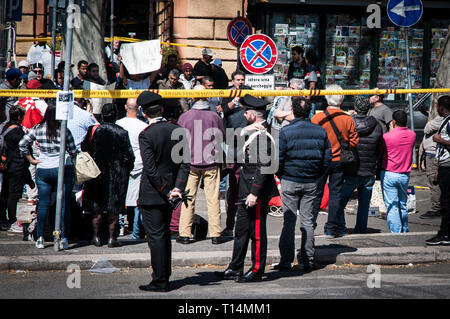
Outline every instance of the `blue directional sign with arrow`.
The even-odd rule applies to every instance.
[[[417,23],[420,19],[422,15],[423,11],[423,5],[421,0],[389,0],[387,7],[387,13],[391,21],[396,25],[400,27],[409,27]]]

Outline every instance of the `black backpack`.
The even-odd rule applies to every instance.
[[[5,171],[7,168],[6,149],[6,144],[4,139],[7,134],[15,128],[19,126],[17,125],[12,125],[9,127],[0,134],[0,171]],[[4,125],[2,129],[3,131],[4,127]]]
[[[208,222],[202,217],[196,214],[195,213],[192,228],[192,233],[194,237],[195,240],[201,240],[206,239],[208,230]]]
[[[340,158],[340,163],[343,171],[345,175],[350,176],[356,175],[359,168],[359,156],[356,148],[350,146],[349,142],[343,139],[333,120],[327,110],[324,110],[324,114],[325,113],[336,135],[341,147]]]

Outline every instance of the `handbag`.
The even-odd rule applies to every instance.
[[[345,175],[351,176],[356,174],[359,168],[359,157],[356,148],[350,146],[349,142],[342,138],[342,136],[338,130],[333,120],[327,110],[324,110],[324,114],[325,113],[335,133],[340,144],[341,149],[340,156],[340,163],[343,171]]]
[[[95,178],[100,175],[101,172],[97,165],[91,156],[88,152],[81,152],[77,154],[75,162],[76,184],[80,184]],[[92,130],[91,134],[89,138],[89,142],[91,142],[95,131],[98,126],[99,125],[95,125]]]

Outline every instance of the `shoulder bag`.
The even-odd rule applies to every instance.
[[[350,146],[349,142],[344,139],[337,128],[333,120],[327,110],[324,110],[324,114],[325,113],[335,133],[340,144],[341,149],[340,156],[340,163],[345,175],[351,176],[356,174],[359,168],[359,157],[356,148]]]
[[[88,152],[79,152],[76,157],[75,165],[76,179],[76,184],[81,184],[92,179],[96,178],[101,172],[97,165],[91,156]],[[92,129],[92,131],[89,137],[89,143],[91,143],[94,133],[96,129],[99,125],[95,125]]]

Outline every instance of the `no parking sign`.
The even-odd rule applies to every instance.
[[[243,17],[238,17],[234,19],[228,24],[227,31],[227,37],[229,41],[233,46],[238,47],[242,44],[246,37],[252,33],[252,28],[251,24],[249,20]]]
[[[250,72],[254,74],[263,74],[269,72],[274,66],[277,60],[277,49],[275,44],[273,40],[269,37],[263,34],[255,34],[247,37],[242,44],[240,50],[240,59],[243,66]]]

